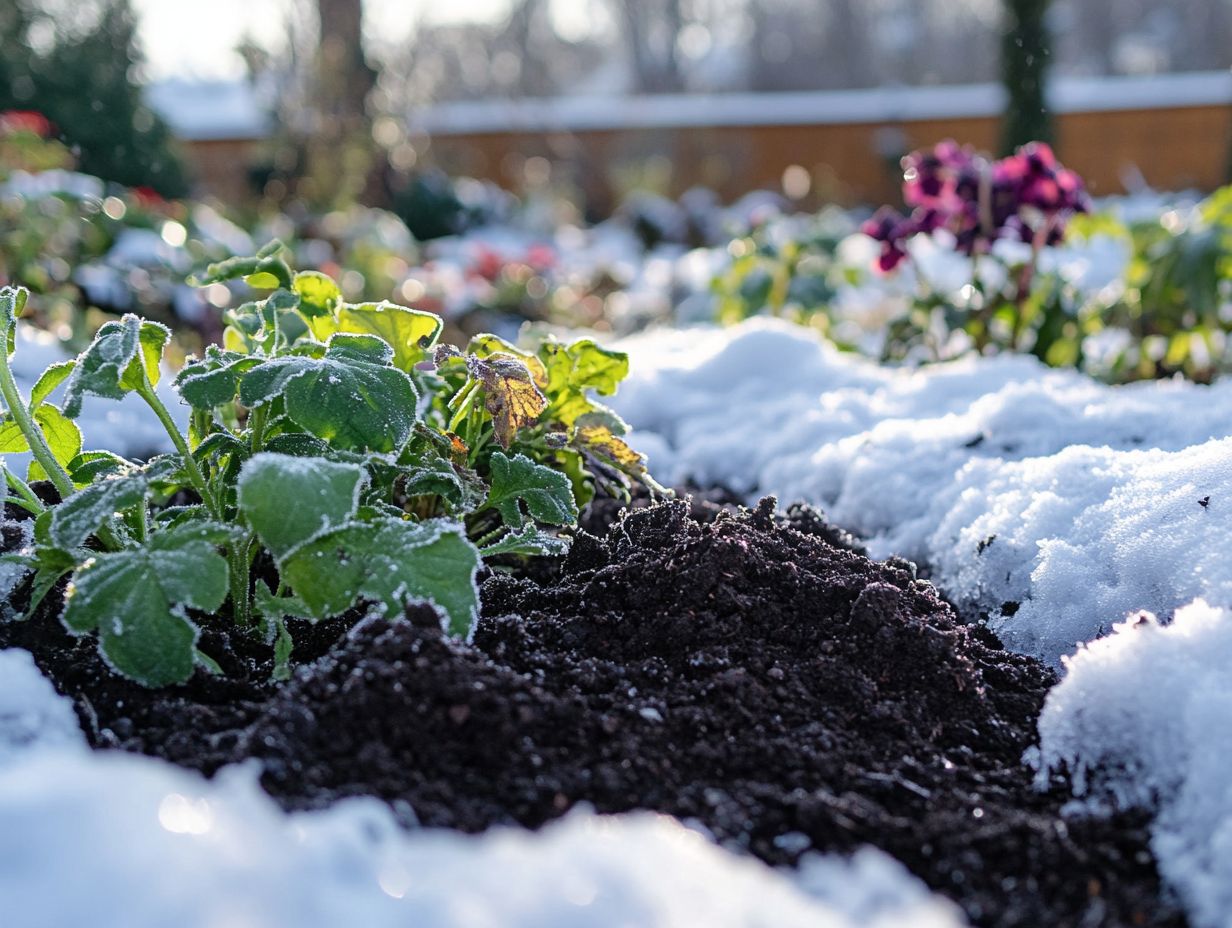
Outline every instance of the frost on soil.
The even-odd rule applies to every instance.
[[[122,753],[85,751],[68,701],[56,695],[24,651],[0,651],[0,895],[6,917],[26,928],[89,924],[98,928],[251,925],[331,928],[338,925],[491,928],[654,925],[662,928],[796,926],[803,928],[957,928],[964,923],[952,905],[932,895],[896,862],[869,848],[849,859],[815,856],[795,880],[750,858],[734,856],[669,817],[641,814],[606,818],[579,811],[539,832],[500,828],[478,837],[440,830],[403,831],[379,800],[349,799],[323,812],[285,814],[259,789],[256,765],[225,769],[211,782],[157,760]]]

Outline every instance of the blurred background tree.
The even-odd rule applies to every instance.
[[[59,138],[73,150],[79,170],[125,185],[150,187],[165,197],[184,196],[188,191],[186,172],[172,145],[169,127],[142,102],[141,54],[137,39],[137,24],[129,0],[38,2],[31,0],[0,0],[0,32],[6,39],[0,62],[0,109],[35,110],[51,121]]]
[[[1047,105],[1045,86],[1051,58],[1051,44],[1047,19],[1050,0],[1005,0],[1005,28],[1002,40],[1002,67],[1007,96],[1007,107],[1004,115],[1002,135],[1002,150],[1007,154],[1032,140],[1053,142],[1052,120]]]
[[[371,180],[375,154],[367,100],[376,83],[377,71],[367,62],[363,43],[363,6],[361,0],[316,0],[318,36],[312,84],[313,130],[306,140],[306,174],[300,191],[308,201],[324,207],[338,207],[355,201],[363,196]]]

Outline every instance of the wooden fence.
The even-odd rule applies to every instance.
[[[951,137],[989,151],[996,148],[1004,94],[997,85],[829,92],[535,101],[489,101],[435,106],[412,114],[409,122],[420,163],[436,164],[452,174],[487,178],[516,191],[545,180],[578,193],[594,214],[605,214],[631,186],[648,185],[672,196],[698,184],[713,188],[727,202],[753,189],[786,189],[811,205],[825,201],[845,204],[894,202],[898,196],[897,160],[904,152]],[[1095,195],[1118,193],[1143,181],[1158,189],[1212,189],[1228,181],[1232,155],[1232,73],[1218,72],[1130,78],[1058,79],[1048,97],[1056,120],[1058,154],[1065,163],[1083,175]]]

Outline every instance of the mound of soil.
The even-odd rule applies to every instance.
[[[265,762],[264,787],[289,808],[318,807],[352,794],[381,796],[409,822],[477,831],[501,822],[537,827],[584,801],[604,813],[649,808],[700,824],[723,843],[774,864],[793,864],[805,851],[880,846],[961,906],[977,925],[1182,925],[1183,918],[1161,895],[1141,816],[1063,820],[1064,783],[1038,793],[1020,757],[1035,739],[1035,722],[1053,674],[1033,660],[1005,652],[988,630],[960,625],[950,607],[903,562],[871,563],[806,509],[776,518],[769,500],[754,512],[725,510],[679,503],[595,517],[591,525],[611,523],[604,539],[582,533],[558,571],[522,577],[496,572],[482,584],[483,614],[472,644],[446,638],[428,610],[413,611],[406,621],[318,626],[296,656],[309,661],[283,686],[270,686],[261,653],[230,642],[231,683],[198,674],[187,686],[157,694],[106,674],[90,642],[68,638],[49,614],[0,629],[0,643],[28,646],[60,688],[74,697],[95,744],[150,753],[210,774],[223,764],[256,756]]]

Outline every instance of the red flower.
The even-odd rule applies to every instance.
[[[31,133],[43,138],[48,138],[52,133],[52,123],[40,113],[33,111],[10,110],[0,113],[0,134]]]

